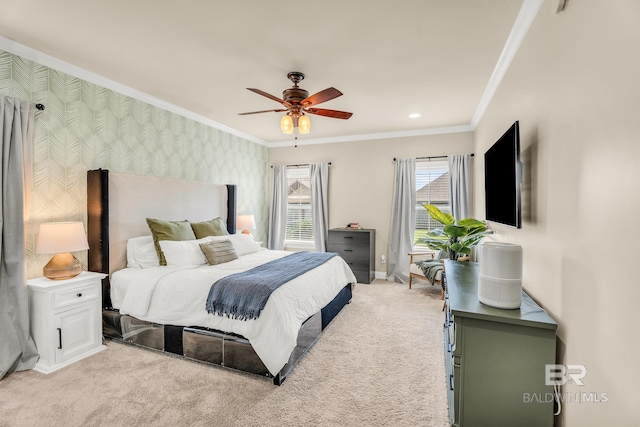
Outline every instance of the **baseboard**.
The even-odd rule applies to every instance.
[[[381,279],[386,280],[387,276],[387,273],[383,271],[375,271],[375,279]]]

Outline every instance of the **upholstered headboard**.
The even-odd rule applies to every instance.
[[[88,235],[89,245],[89,270],[109,274],[126,267],[126,243],[129,238],[150,235],[146,221],[147,217],[165,220],[188,220],[193,222],[204,221],[219,217],[226,221],[228,233],[235,233],[236,205],[236,185],[219,185],[207,183],[114,173],[100,169],[87,172]]]

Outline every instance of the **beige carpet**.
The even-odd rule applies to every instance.
[[[409,290],[407,286],[376,280],[373,284],[356,286],[353,300],[328,327],[311,351],[306,355],[281,387],[276,387],[268,380],[180,359],[109,341],[107,350],[48,375],[32,371],[13,373],[0,382],[0,426],[180,426],[445,426],[447,419],[447,410],[442,341],[442,304],[438,288],[425,284]]]

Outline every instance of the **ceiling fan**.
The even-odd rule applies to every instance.
[[[304,79],[305,75],[301,72],[293,71],[286,75],[294,83],[293,87],[283,90],[283,100],[256,88],[246,88],[249,90],[273,100],[283,105],[285,108],[256,111],[243,113],[239,113],[239,115],[246,115],[263,113],[268,112],[286,112],[281,121],[281,130],[287,134],[292,134],[295,130],[301,134],[307,134],[310,130],[310,120],[304,113],[313,114],[332,118],[349,119],[353,113],[326,109],[312,108],[316,105],[333,99],[343,95],[340,91],[332,87],[328,88],[310,96],[308,91],[298,86],[298,83]]]

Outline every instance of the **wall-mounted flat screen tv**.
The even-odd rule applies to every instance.
[[[522,228],[521,213],[521,196],[522,166],[520,160],[520,147],[519,124],[517,120],[486,152],[484,156],[486,220],[518,228]]]

